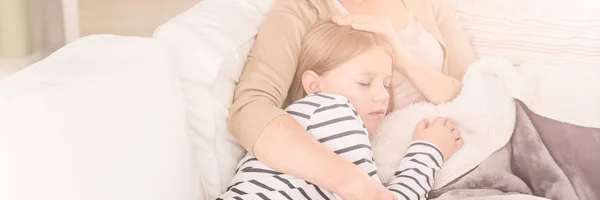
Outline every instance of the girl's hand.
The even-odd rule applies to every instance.
[[[437,117],[431,124],[427,119],[420,122],[416,127],[414,133],[414,139],[429,142],[433,144],[441,150],[444,155],[444,160],[448,159],[457,151],[463,146],[463,141],[460,137],[460,132],[455,128],[453,123],[446,119]]]
[[[411,57],[409,52],[402,45],[400,41],[396,35],[396,31],[393,26],[390,19],[387,17],[382,16],[364,15],[345,15],[343,16],[336,16],[332,18],[333,22],[341,26],[351,26],[353,29],[358,30],[370,32],[382,35],[392,46],[394,53],[394,69],[404,74],[404,68]]]

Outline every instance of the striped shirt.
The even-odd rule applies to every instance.
[[[376,182],[381,184],[373,159],[373,155],[366,129],[356,110],[346,98],[339,95],[319,93],[309,95],[286,108],[286,112],[299,122],[306,130],[310,134],[322,144],[340,156],[356,165]],[[218,200],[230,200],[301,199],[320,200],[339,199],[336,195],[307,181],[277,171],[263,164],[248,153],[240,162],[231,184]],[[395,178],[386,186],[400,200],[425,200],[428,192],[432,188],[435,175],[440,168],[444,159],[440,150],[432,144],[422,141],[414,141],[410,145],[401,165],[395,174]]]

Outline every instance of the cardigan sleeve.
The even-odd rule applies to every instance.
[[[303,14],[308,10],[308,4],[295,1],[275,1],[273,7],[265,17],[261,25],[247,61],[245,68],[235,89],[233,102],[229,110],[228,129],[237,141],[248,151],[252,153],[254,144],[266,126],[275,118],[286,113],[281,108],[286,97],[296,69],[302,38],[310,23]]]

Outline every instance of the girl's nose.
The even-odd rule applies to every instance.
[[[374,101],[376,102],[380,102],[389,100],[389,93],[387,88],[383,86],[376,88],[374,92],[373,90],[372,96]]]

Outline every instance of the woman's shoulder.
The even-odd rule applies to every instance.
[[[410,11],[419,15],[430,15],[436,21],[441,19],[437,18],[442,15],[446,12],[454,10],[454,0],[406,0],[405,3]]]
[[[330,0],[275,0],[272,9],[273,10],[281,9],[286,10],[292,13],[299,14],[305,14],[318,15],[323,12],[325,12],[331,8],[329,8],[330,4],[327,2]]]
[[[333,15],[335,10],[332,7],[331,0],[275,0],[274,4],[270,12],[285,12],[304,21],[305,20],[312,23],[327,16]]]

